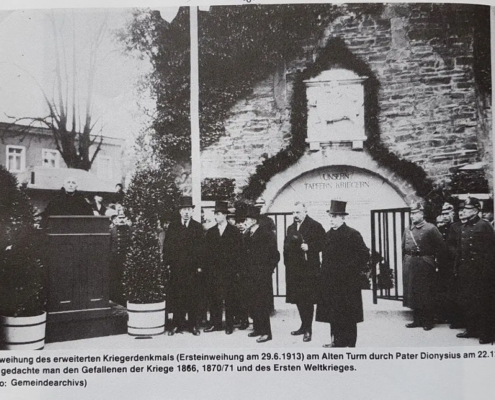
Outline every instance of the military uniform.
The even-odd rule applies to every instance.
[[[462,308],[466,324],[466,331],[469,337],[479,336],[481,340],[488,340],[493,338],[493,321],[495,309],[494,305],[495,275],[495,233],[489,222],[483,220],[476,216],[463,224],[460,234],[460,239],[455,266],[459,290],[458,295],[459,303]]]
[[[446,262],[442,265],[442,269],[439,271],[441,278],[446,280],[448,289],[446,304],[446,311],[447,319],[450,324],[451,329],[460,328],[465,326],[463,320],[462,312],[458,302],[459,300],[459,283],[455,269],[455,260],[460,240],[460,236],[462,228],[462,223],[458,221],[449,225],[449,230],[445,240],[447,247],[448,254],[445,258]]]
[[[446,248],[442,236],[438,230],[434,225],[423,220],[416,224],[411,223],[410,227],[404,231],[402,242],[402,251],[404,256],[403,263],[403,288],[404,292],[403,301],[403,305],[414,310],[414,322],[406,327],[423,326],[427,331],[433,327],[433,313],[435,302],[436,264],[436,258],[440,256],[444,257],[446,253]],[[423,212],[422,206],[418,205],[412,208],[411,213],[416,212]]]

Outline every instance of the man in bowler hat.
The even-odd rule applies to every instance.
[[[360,281],[360,274],[369,259],[369,251],[364,242],[360,233],[356,230],[346,225],[345,220],[347,202],[332,200],[328,212],[330,219],[330,229],[325,235],[322,250],[322,264],[320,280],[320,299],[317,306],[316,320],[320,322],[326,322],[331,324],[331,334],[333,340],[330,344],[326,344],[322,347],[355,347],[357,339],[357,323],[363,322],[363,311]]]
[[[479,337],[479,344],[486,344],[492,342],[495,338],[494,325],[495,303],[495,251],[495,233],[490,223],[480,218],[479,213],[481,209],[479,199],[470,196],[460,206],[459,216],[462,224],[460,235],[460,240],[456,255],[455,268],[459,285],[459,303],[463,312],[466,326],[466,330],[456,335],[460,338]]]
[[[273,291],[272,288],[272,274],[279,260],[279,254],[277,247],[276,239],[271,230],[267,227],[259,225],[260,210],[253,206],[248,206],[247,210],[245,223],[247,228],[244,234],[242,259],[246,270],[246,279],[248,296],[249,312],[253,320],[253,331],[247,335],[250,337],[258,337],[257,342],[261,343],[272,340],[272,334],[270,320],[270,314],[272,306]]]
[[[229,213],[227,202],[220,201],[216,203],[214,214],[216,225],[208,230],[205,237],[205,265],[207,269],[208,283],[208,297],[210,301],[210,317],[211,326],[205,329],[204,332],[210,332],[222,330],[222,310],[223,302],[225,302],[225,315],[226,321],[225,334],[232,334],[234,327],[234,315],[236,303],[236,284],[239,278],[239,270],[242,240],[242,235],[236,227],[227,222],[227,216]]]
[[[307,215],[307,209],[305,204],[301,202],[295,202],[293,210],[294,222],[288,227],[286,237],[284,243],[284,260],[286,268],[286,302],[296,304],[298,309],[301,320],[301,325],[299,329],[291,332],[291,336],[303,335],[303,341],[307,342],[311,341],[312,333],[312,323],[314,315],[314,305],[317,300],[317,284],[320,267],[320,254],[325,232],[321,224]]]
[[[179,210],[180,217],[170,223],[164,242],[163,251],[164,263],[170,267],[170,280],[167,300],[169,309],[173,312],[173,322],[174,328],[170,331],[169,335],[182,332],[186,327],[186,313],[188,316],[187,325],[192,334],[196,336],[200,334],[198,327],[198,299],[197,294],[200,283],[200,274],[202,273],[201,262],[203,250],[203,229],[200,223],[192,219],[194,206],[191,197],[185,196],[180,199]]]

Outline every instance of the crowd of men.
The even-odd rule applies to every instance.
[[[254,205],[229,210],[227,202],[217,201],[214,211],[215,225],[204,232],[203,225],[192,218],[195,206],[191,197],[183,196],[178,205],[178,212],[162,215],[158,237],[164,265],[170,272],[166,310],[174,316],[168,332],[171,336],[187,330],[196,336],[200,334],[200,322],[205,320],[208,310],[210,318],[203,332],[225,331],[227,335],[233,334],[235,325],[241,330],[247,329],[251,317],[254,329],[247,335],[260,343],[272,340],[270,317],[273,307],[272,275],[280,259],[274,224],[270,218],[260,214],[260,208]],[[458,338],[479,338],[480,345],[493,342],[495,335],[495,234],[492,223],[482,218],[480,200],[469,196],[459,207],[458,222],[451,204],[445,203],[436,226],[425,221],[423,204],[412,204],[410,225],[404,232],[402,240],[404,306],[413,309],[413,321],[407,324],[407,329],[420,327],[429,332],[437,322],[449,322],[452,329],[465,328]],[[283,251],[286,274],[286,301],[297,306],[302,325],[290,335],[301,336],[304,343],[311,341],[313,320],[330,324],[331,342],[323,347],[355,347],[357,340],[357,323],[364,321],[361,291],[361,275],[370,259],[370,254],[360,233],[346,224],[346,201],[331,200],[329,211],[330,228],[326,233],[320,223],[311,218],[304,203],[295,202],[293,212],[294,222],[287,229]],[[100,194],[96,194],[93,209],[78,192],[75,180],[67,179],[60,195],[44,210],[47,215],[108,215]],[[121,209],[111,216],[115,237],[116,257],[123,254],[118,245],[126,241],[117,234],[129,229]],[[119,283],[122,273],[120,268],[112,277],[111,296],[123,303]],[[124,264],[120,257],[114,264]]]
[[[437,226],[424,221],[424,207],[418,203],[411,208],[411,225],[403,234],[403,253],[404,305],[413,309],[413,322],[406,324],[407,328],[423,327],[426,331],[433,329],[435,321],[449,323],[452,329],[464,328],[463,332],[457,334],[457,338],[478,338],[480,344],[492,343],[495,338],[495,234],[493,227],[493,213],[487,208],[483,214],[480,201],[472,196],[459,204],[458,221],[455,214],[453,205],[445,202]]]
[[[253,330],[247,335],[260,343],[272,340],[270,317],[273,305],[272,275],[280,259],[273,223],[269,218],[260,214],[260,208],[249,205],[232,212],[226,202],[217,202],[214,211],[216,224],[203,234],[201,225],[192,219],[194,205],[190,197],[182,197],[178,208],[180,217],[170,222],[163,238],[163,260],[170,270],[170,278],[167,299],[167,308],[173,315],[173,325],[168,334],[174,335],[187,329],[194,335],[200,335],[199,323],[202,304],[207,300],[210,316],[209,325],[204,329],[205,333],[224,330],[227,335],[233,334],[236,322],[240,330],[248,329],[250,317],[253,322]],[[333,341],[324,347],[355,347],[357,338],[357,323],[363,321],[363,313],[359,275],[369,259],[369,251],[359,233],[345,224],[346,202],[332,200],[328,211],[331,228],[326,234],[321,224],[309,217],[305,203],[297,202],[294,206],[294,223],[288,227],[283,250],[286,267],[287,291],[287,302],[297,305],[301,321],[300,327],[290,333],[295,336],[301,335],[304,342],[312,341],[312,324],[317,303],[316,320],[330,323]],[[206,297],[200,295],[206,285]],[[223,323],[223,310],[225,310],[225,327]]]

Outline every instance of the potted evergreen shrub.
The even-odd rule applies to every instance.
[[[134,336],[147,336],[163,334],[165,330],[165,302],[167,278],[167,272],[161,258],[157,232],[157,224],[162,214],[171,210],[179,194],[173,180],[173,176],[168,168],[150,168],[136,172],[125,195],[124,202],[126,212],[132,223],[132,228],[130,242],[124,266],[123,286],[126,299],[129,318],[128,325],[128,334]]]
[[[18,187],[17,179],[0,165],[0,186],[2,190],[0,194],[0,337],[3,347],[7,349],[42,349],[44,345],[46,324],[45,299],[43,287],[44,276],[41,258],[41,237],[34,225],[33,211],[24,190]]]

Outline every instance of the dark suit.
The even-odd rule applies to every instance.
[[[270,314],[272,303],[273,292],[272,287],[272,274],[279,260],[276,239],[271,230],[263,227],[258,227],[252,235],[250,229],[244,233],[242,261],[244,265],[246,273],[246,280],[248,296],[248,306],[253,322],[254,331],[261,335],[271,335]]]
[[[174,315],[174,326],[181,328],[184,326],[186,312],[188,315],[188,322],[191,328],[197,325],[198,301],[197,294],[199,285],[205,285],[204,280],[200,279],[198,270],[201,266],[201,260],[202,256],[204,235],[202,225],[191,219],[187,228],[183,226],[181,220],[171,222],[168,229],[164,242],[164,246],[163,255],[165,264],[170,266],[170,279],[167,297],[167,305],[168,311],[172,311]]]
[[[226,322],[227,328],[233,328],[234,320],[234,311],[236,304],[236,284],[239,278],[239,272],[240,255],[242,243],[242,236],[237,228],[227,223],[224,232],[220,235],[219,227],[216,225],[208,230],[205,237],[205,260],[209,285],[208,290],[210,302],[211,322],[213,326],[220,327],[222,323],[222,302],[225,301],[225,306]]]
[[[92,206],[88,203],[80,192],[76,191],[72,194],[66,192],[64,188],[62,188],[58,196],[49,202],[49,203],[44,211],[43,216],[46,218],[53,215],[93,215]]]
[[[99,215],[104,216],[106,215],[107,208],[103,205],[102,204],[99,210],[96,205],[97,204],[93,205],[93,211],[96,211]]]
[[[364,242],[360,233],[344,224],[337,229],[331,229],[326,233],[323,247],[321,276],[319,281],[321,286],[320,293],[321,298],[318,303],[316,315],[316,320],[320,322],[327,322],[331,324],[331,330],[336,347],[355,347],[357,336],[357,323],[363,321],[363,312],[360,279],[360,274],[369,259],[369,251]]]
[[[314,312],[314,305],[317,301],[317,283],[320,266],[320,253],[325,233],[322,225],[308,216],[307,215],[298,230],[296,221],[288,227],[284,245],[284,261],[286,268],[286,302],[297,305],[302,320],[301,329],[310,333]],[[302,243],[308,244],[308,251],[304,252],[301,248]]]

